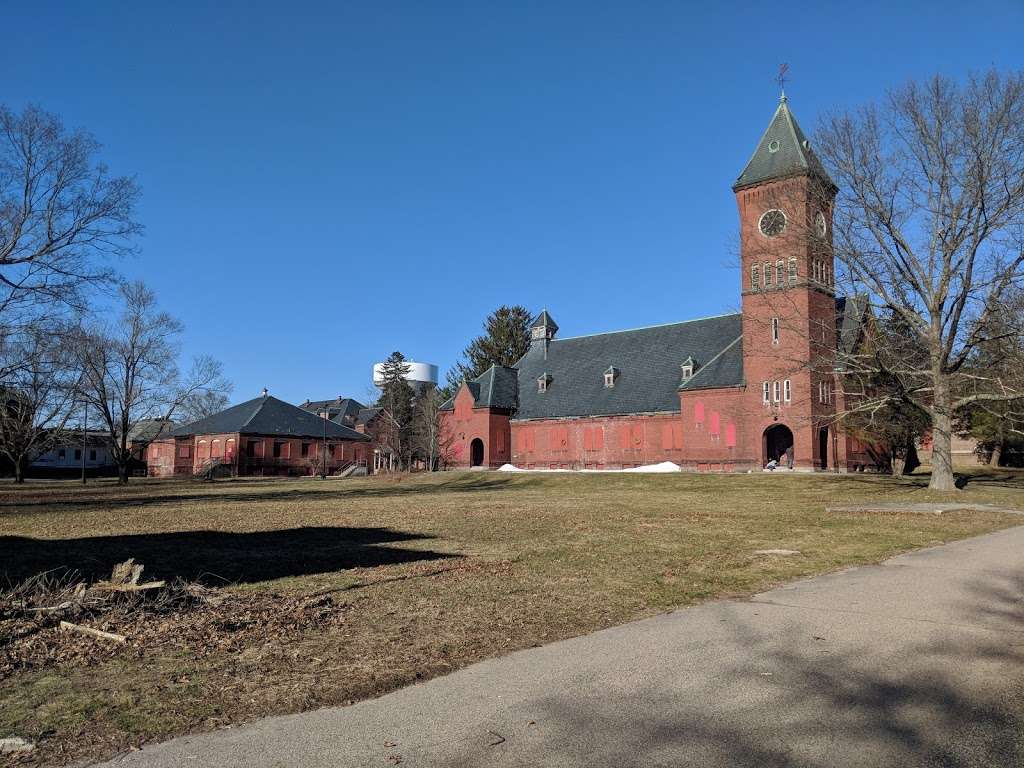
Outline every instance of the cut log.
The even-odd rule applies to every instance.
[[[119,643],[126,643],[127,639],[125,636],[113,633],[106,632],[65,621],[61,621],[59,626],[61,630],[74,632],[97,638]]]
[[[107,582],[101,582],[94,584],[91,588],[95,590],[125,592],[134,592],[162,588],[167,584],[164,580],[156,581],[139,584],[129,583],[124,584]]]

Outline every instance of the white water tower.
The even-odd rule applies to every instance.
[[[404,378],[417,390],[430,386],[438,386],[438,366],[433,364],[417,362],[407,360],[408,372]],[[373,381],[375,386],[379,387],[383,386],[383,371],[384,363],[375,363],[373,367]]]

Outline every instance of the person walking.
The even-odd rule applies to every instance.
[[[788,469],[792,471],[794,464],[794,455],[793,446],[791,445],[786,448],[785,455]]]

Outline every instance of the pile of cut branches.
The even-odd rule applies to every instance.
[[[119,654],[142,656],[160,648],[186,650],[199,657],[215,650],[239,650],[254,642],[284,638],[297,631],[343,621],[342,610],[330,596],[292,596],[269,593],[239,593],[182,581],[142,581],[143,566],[130,559],[115,566],[109,579],[87,585],[76,572],[46,571],[0,593],[0,673],[63,663],[90,664]]]

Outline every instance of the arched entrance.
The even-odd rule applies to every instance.
[[[484,445],[482,440],[478,438],[474,438],[471,442],[470,447],[471,466],[475,467],[483,465],[484,455]]]
[[[829,437],[829,430],[826,426],[819,429],[819,463],[820,469],[824,470],[828,469]]]
[[[787,449],[793,447],[793,434],[789,428],[781,424],[774,424],[766,429],[763,436],[763,465],[774,458],[781,465],[785,465],[786,461],[785,455]]]

